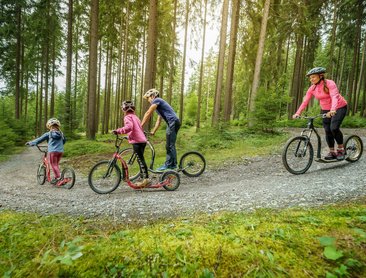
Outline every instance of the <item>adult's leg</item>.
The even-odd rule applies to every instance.
[[[61,152],[51,152],[50,154],[49,152],[49,157],[50,165],[54,173],[54,177],[57,179],[58,178],[60,178],[61,174],[60,175],[59,163],[62,157],[63,153]]]
[[[332,133],[334,138],[338,145],[343,145],[343,135],[340,129],[340,127],[347,113],[347,106],[346,106],[337,110],[337,113],[331,118],[330,129]]]
[[[140,170],[140,174],[141,173],[143,178],[148,178],[148,168],[146,162],[144,158],[144,152],[146,145],[146,143],[136,143],[134,144],[133,145],[133,149],[136,154],[137,154],[137,158]]]
[[[325,131],[325,136],[327,144],[330,150],[334,150],[335,141],[334,136],[331,130],[331,118],[323,118],[323,127]],[[321,110],[322,115],[323,114],[329,112],[329,110]]]
[[[177,136],[178,131],[180,128],[180,123],[178,119],[176,122],[172,124],[167,126],[166,133],[166,154],[167,152],[165,165],[169,168],[173,168],[177,167],[177,158],[176,145],[175,147]]]

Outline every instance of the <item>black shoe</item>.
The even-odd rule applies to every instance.
[[[334,152],[330,152],[323,158],[326,160],[332,160],[337,159],[337,154]]]

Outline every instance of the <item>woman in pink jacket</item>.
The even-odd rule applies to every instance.
[[[314,96],[317,100],[318,98],[321,109],[321,113],[326,113],[326,118],[323,118],[323,126],[325,131],[326,139],[329,149],[329,154],[323,159],[330,160],[334,159],[341,160],[345,159],[345,152],[343,144],[343,135],[340,129],[341,124],[347,112],[347,102],[340,94],[334,81],[325,79],[324,74],[327,70],[322,67],[317,67],[310,70],[307,74],[312,84],[308,90],[302,103],[295,114],[294,113],[293,118],[299,117],[301,113],[307,106],[310,100]],[[335,140],[337,143],[337,151],[335,151]]]
[[[121,108],[124,113],[124,127],[111,131],[115,134],[127,134],[129,143],[132,144],[134,152],[137,154],[137,159],[139,164],[140,170],[141,175],[142,173],[143,181],[136,184],[139,186],[144,187],[151,185],[151,181],[148,177],[148,168],[146,162],[144,158],[144,152],[146,145],[147,140],[143,130],[139,118],[135,114],[135,107],[133,101],[123,101]]]

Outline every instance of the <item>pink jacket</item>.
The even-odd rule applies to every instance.
[[[302,111],[306,108],[312,96],[319,100],[319,103],[322,110],[334,110],[334,111],[347,105],[347,102],[342,96],[339,92],[337,87],[334,81],[330,80],[326,80],[326,84],[329,90],[329,93],[324,92],[324,81],[322,80],[319,84],[310,86],[306,94],[302,103],[295,114],[300,115]]]
[[[128,136],[128,140],[130,144],[139,143],[144,143],[148,142],[142,128],[141,123],[138,117],[133,113],[127,113],[124,118],[124,127],[120,128],[116,130],[118,134],[127,134]]]

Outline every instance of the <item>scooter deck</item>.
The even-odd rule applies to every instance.
[[[321,163],[328,163],[341,162],[345,160],[346,159],[340,160],[335,159],[327,160],[323,159],[325,158],[315,158],[315,161]]]

